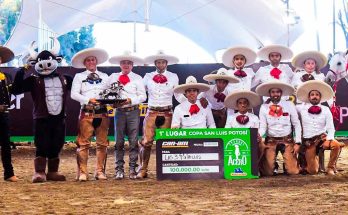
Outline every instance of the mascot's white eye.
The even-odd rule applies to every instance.
[[[53,59],[52,56],[49,56],[49,60],[52,60]]]
[[[37,60],[38,62],[41,61],[41,58],[38,58]]]

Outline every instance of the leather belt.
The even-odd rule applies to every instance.
[[[172,110],[172,106],[170,104],[169,106],[159,107],[149,107],[150,110],[155,111],[163,112],[167,111],[171,111]]]
[[[283,141],[287,140],[292,139],[292,135],[291,134],[286,136],[280,137],[272,137],[268,136],[265,138],[271,141],[273,140],[276,141],[280,141],[285,140]]]
[[[102,114],[107,113],[107,109],[105,105],[83,105],[82,108],[82,112],[94,114]]]
[[[139,105],[133,105],[135,106],[121,108],[117,108],[118,111],[125,112],[133,111],[134,110],[139,109]]]

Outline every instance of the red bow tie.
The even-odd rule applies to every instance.
[[[191,115],[196,114],[200,111],[200,109],[197,104],[192,104],[190,107],[189,111]]]
[[[127,74],[123,74],[121,75],[120,75],[118,80],[121,84],[125,86],[126,84],[130,82],[130,80]]]
[[[308,109],[308,113],[313,114],[320,114],[322,110],[321,111],[321,107],[317,106],[312,106]]]
[[[283,115],[283,111],[281,106],[279,105],[271,105],[269,108],[269,115],[277,117],[279,117]]]
[[[301,81],[304,82],[311,80],[315,80],[314,76],[310,74],[305,74],[301,77]]]
[[[218,99],[217,100],[217,102],[224,102],[224,101],[226,97],[226,95],[222,93],[218,93],[220,92],[216,93],[215,92],[214,98]]]
[[[245,72],[242,70],[236,70],[238,71],[234,72],[234,75],[238,77],[241,77],[242,78],[247,76],[246,72]]]
[[[154,76],[153,79],[154,82],[162,84],[162,83],[166,83],[167,81],[167,80],[166,76],[165,76],[161,74],[158,74]]]
[[[249,117],[245,115],[238,115],[236,118],[237,122],[240,124],[244,125],[248,123],[249,121]]]
[[[280,78],[280,74],[283,72],[277,68],[274,68],[270,71],[270,75],[274,77],[275,79],[279,79]]]

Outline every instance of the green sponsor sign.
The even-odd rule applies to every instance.
[[[258,178],[257,149],[258,149],[257,140],[257,129],[244,129],[240,128],[224,129],[156,129],[157,173],[158,179],[186,179],[209,178],[218,178],[223,176],[226,179],[235,179]]]

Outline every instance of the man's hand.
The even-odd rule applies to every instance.
[[[205,108],[208,106],[208,102],[206,98],[200,98],[200,103],[204,109]]]
[[[295,143],[294,146],[294,154],[298,154],[300,151],[301,143]]]
[[[89,98],[89,104],[95,104],[99,103],[95,98],[91,98],[90,100]]]
[[[260,134],[258,134],[257,138],[257,142],[260,143],[262,142],[262,138]]]

